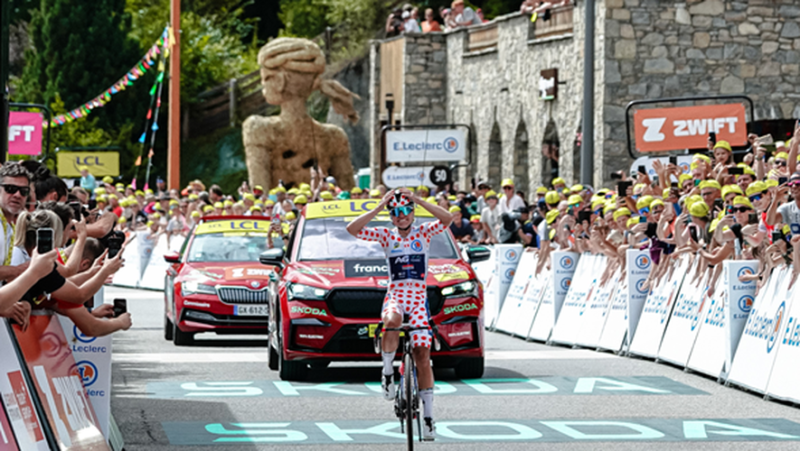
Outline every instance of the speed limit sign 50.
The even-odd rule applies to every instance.
[[[438,186],[450,184],[452,180],[451,170],[446,166],[434,166],[430,172],[430,179],[433,184]]]

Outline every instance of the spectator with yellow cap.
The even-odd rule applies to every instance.
[[[469,242],[473,237],[473,231],[469,221],[462,216],[462,209],[458,206],[454,206],[449,207],[449,211],[453,216],[453,221],[450,225],[450,230],[457,241],[462,242]]]
[[[486,207],[481,212],[481,221],[484,226],[484,241],[488,244],[497,244],[497,232],[500,222],[500,210],[498,206],[499,199],[497,195],[494,191],[490,190],[485,193],[485,199]]]
[[[486,244],[486,236],[485,231],[483,225],[481,221],[481,216],[477,214],[471,216],[469,222],[472,229],[471,239],[470,237],[469,243],[474,245],[481,244]]]
[[[566,183],[564,179],[560,177],[557,177],[553,179],[552,184],[553,190],[560,194],[561,195],[567,195],[563,192],[566,190]]]
[[[350,190],[350,193],[351,199],[362,199],[362,196],[364,192],[360,187],[355,187]]]
[[[512,212],[520,208],[527,208],[527,207],[523,199],[515,193],[514,184],[513,180],[510,177],[502,180],[503,197],[499,201],[500,214]]]

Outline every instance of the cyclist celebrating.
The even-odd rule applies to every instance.
[[[374,209],[358,217],[347,226],[348,232],[357,238],[380,243],[386,255],[389,271],[390,282],[383,305],[382,320],[385,328],[399,328],[402,324],[403,316],[407,314],[411,327],[429,327],[429,312],[426,288],[427,255],[432,236],[447,230],[452,220],[452,214],[443,208],[425,201],[405,188],[388,192]],[[432,416],[434,379],[430,362],[432,335],[428,329],[410,332],[419,388],[419,393],[423,403],[423,440],[434,440],[435,430]],[[399,331],[386,331],[382,340],[383,375],[382,380],[383,397],[391,401],[395,396],[394,373],[393,362],[399,342]],[[382,227],[366,227],[383,209],[388,207],[394,229]],[[415,203],[431,213],[438,220],[414,226],[414,209]]]

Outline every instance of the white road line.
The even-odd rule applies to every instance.
[[[225,353],[217,352],[177,353],[115,353],[111,356],[113,361],[119,363],[265,363],[267,359],[266,351],[257,353],[245,353],[241,352]],[[545,351],[486,351],[486,360],[528,360],[607,359],[614,358],[613,355],[586,350],[549,350]]]

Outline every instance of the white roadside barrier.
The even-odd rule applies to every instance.
[[[512,244],[508,245],[495,245],[493,273],[491,283],[484,293],[484,315],[485,327],[490,328],[494,328],[501,309],[514,277],[515,272],[522,253],[522,246],[519,244]]]
[[[152,248],[142,245],[139,238],[134,231],[129,238],[124,256],[126,264],[112,277],[112,285],[135,288],[140,288],[163,291],[164,287],[166,271],[170,265],[164,260],[164,255],[170,252],[180,251],[185,239],[182,235],[169,237],[169,244],[167,235],[160,235]]]
[[[672,268],[657,268],[661,276],[646,283],[652,263],[647,252],[634,250],[627,253],[627,268],[606,274],[608,261],[605,257],[553,251],[549,263],[536,275],[537,253],[525,252],[512,282],[496,321],[497,329],[519,337],[557,344],[564,344],[621,352],[662,360],[777,399],[800,403],[800,385],[796,382],[800,369],[800,303],[794,306],[793,299],[800,296],[800,288],[792,280],[792,268],[783,266],[773,270],[756,296],[756,282],[740,279],[754,273],[758,266],[757,261],[726,261],[719,267],[702,266],[696,256],[684,255],[670,263]]]

